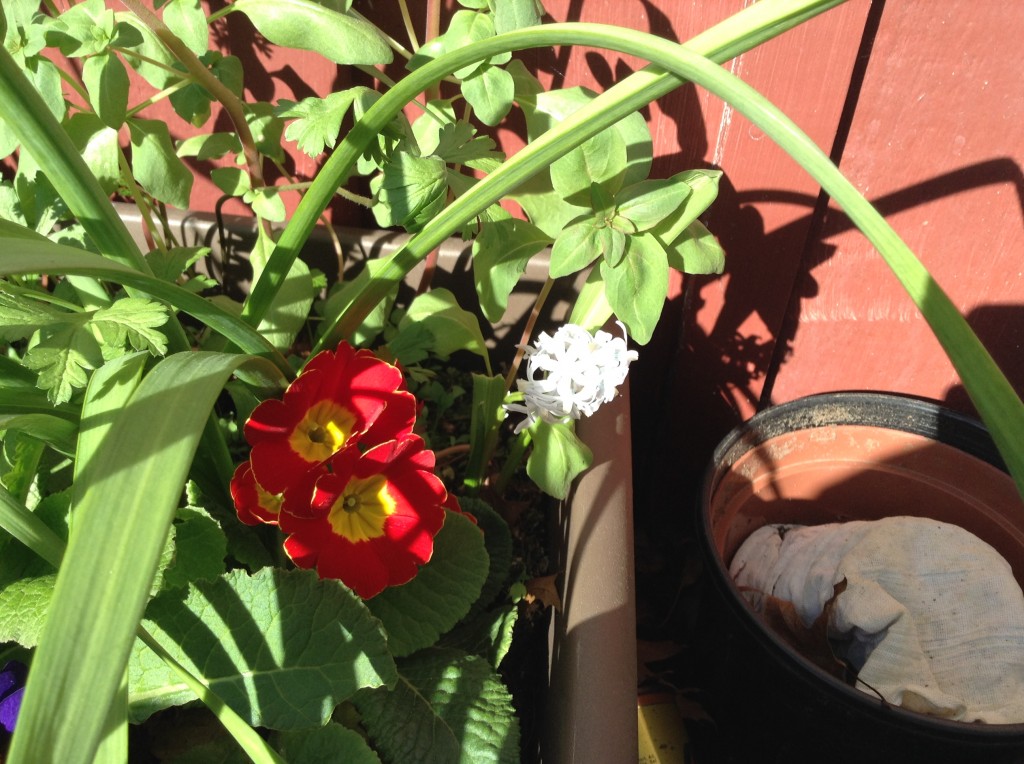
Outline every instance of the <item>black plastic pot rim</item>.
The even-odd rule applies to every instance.
[[[764,409],[736,428],[721,441],[706,472],[702,493],[702,509],[700,541],[708,558],[713,562],[712,581],[745,631],[769,648],[772,656],[795,670],[795,676],[803,683],[817,689],[823,685],[836,697],[876,721],[904,728],[914,727],[935,738],[962,741],[969,739],[979,743],[1024,736],[1024,724],[977,724],[948,720],[899,708],[846,683],[818,668],[762,622],[750,607],[729,574],[728,567],[715,548],[708,512],[717,476],[727,471],[743,453],[785,432],[847,424],[863,425],[902,431],[940,440],[1005,471],[1002,460],[983,425],[971,417],[946,409],[934,401],[898,394],[867,391],[840,391],[812,395]],[[843,402],[842,408],[829,409],[835,402]],[[854,416],[842,415],[841,411],[852,412]]]

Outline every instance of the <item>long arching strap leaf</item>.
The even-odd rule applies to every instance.
[[[245,353],[264,356],[274,362],[287,377],[293,373],[285,359],[271,343],[246,323],[209,301],[178,286],[83,250],[39,239],[9,238],[0,235],[0,275],[10,275],[44,273],[54,275],[85,275],[110,281],[140,290],[196,318],[231,341]]]
[[[71,536],[61,565],[43,633],[33,664],[10,754],[9,762],[92,762],[110,705],[119,687],[162,550],[205,422],[227,379],[250,358],[239,354],[199,352],[175,354],[159,362],[143,379],[89,455],[81,455],[88,463],[76,485]]]

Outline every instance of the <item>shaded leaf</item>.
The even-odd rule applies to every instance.
[[[194,176],[175,154],[166,122],[134,118],[129,121],[132,149],[132,165],[137,181],[157,199],[180,209],[188,208]]]
[[[532,603],[538,601],[545,607],[550,607],[557,611],[561,611],[562,604],[556,581],[559,574],[553,574],[544,576],[536,577],[525,582],[526,592],[526,601]]]
[[[111,52],[88,57],[83,65],[82,78],[89,96],[90,102],[96,114],[105,125],[116,130],[124,124],[127,112],[130,83],[127,72],[120,58]]]
[[[278,739],[278,749],[286,761],[298,764],[302,762],[343,762],[347,764],[380,764],[380,759],[358,732],[338,724],[330,723],[322,727],[306,730],[300,730],[281,733]]]
[[[443,288],[436,288],[417,296],[410,305],[408,310],[399,323],[399,334],[388,344],[393,352],[405,363],[410,363],[423,357],[414,351],[428,350],[442,358],[446,358],[456,351],[465,350],[486,358],[487,351],[477,315],[463,309],[452,292]],[[403,331],[414,326],[418,331],[415,340],[403,340]],[[430,340],[425,348],[424,340]],[[423,334],[424,329],[430,336]]]
[[[98,367],[103,361],[99,345],[91,333],[82,326],[63,325],[44,337],[25,354],[24,363],[26,367],[38,373],[38,386],[47,392],[48,399],[56,405],[69,402],[75,389],[84,388],[88,380],[88,372]]]
[[[251,576],[243,571],[233,571],[214,581],[192,583],[184,600],[179,595],[161,594],[149,604],[143,624],[169,652],[254,726],[267,726],[281,730],[325,725],[335,706],[361,688],[389,685],[396,680],[395,668],[379,625],[360,600],[338,581],[318,579],[313,572],[266,568]],[[130,667],[129,715],[138,722],[158,710],[195,699],[181,684],[176,674],[150,651],[137,642]]]
[[[486,764],[490,762],[515,764],[519,762],[519,725],[511,704],[511,696],[485,660],[448,649],[431,648],[401,661],[399,666],[400,680],[394,690],[365,691],[358,693],[354,701],[362,716],[362,721],[376,747],[388,761],[410,764]]]
[[[474,241],[472,249],[474,282],[482,311],[487,319],[493,322],[499,321],[507,308],[509,296],[515,289],[531,258],[551,243],[551,239],[539,228],[528,222],[513,218],[507,218],[486,223]]]
[[[395,656],[404,656],[434,644],[439,636],[450,629],[467,614],[478,597],[488,572],[489,562],[482,535],[477,527],[464,516],[448,511],[443,528],[435,538],[433,557],[409,583],[388,588],[366,603],[370,610],[382,623],[387,634],[389,647]]]
[[[576,476],[588,468],[592,461],[593,455],[589,448],[576,436],[572,425],[563,423],[551,424],[539,419],[530,429],[533,436],[533,448],[527,461],[527,474],[544,492],[558,499],[565,499]]]

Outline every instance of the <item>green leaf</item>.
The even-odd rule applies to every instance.
[[[129,121],[132,149],[132,165],[137,181],[158,200],[180,209],[188,209],[193,180],[193,175],[175,154],[166,122],[134,118]]]
[[[206,16],[203,10],[199,0],[171,0],[163,8],[163,21],[177,37],[179,37],[192,52],[199,56],[207,52],[209,45],[209,34]]]
[[[461,510],[474,516],[483,535],[489,562],[488,575],[480,594],[471,612],[478,613],[491,605],[502,590],[510,574],[513,557],[513,544],[511,532],[507,522],[485,501],[477,497],[465,496],[459,498]]]
[[[683,236],[690,225],[702,214],[706,211],[717,197],[719,183],[722,171],[697,169],[679,173],[673,176],[670,181],[682,181],[690,190],[681,209],[677,215],[668,217],[654,226],[651,230],[666,248]]]
[[[520,760],[518,722],[507,690],[485,660],[448,649],[430,648],[401,661],[399,667],[400,681],[393,691],[377,690],[359,692],[354,701],[361,714],[361,720],[371,739],[386,760],[406,764],[517,764]]]
[[[470,430],[470,451],[467,461],[464,482],[466,486],[472,490],[476,490],[482,485],[499,436],[501,425],[505,417],[505,410],[501,407],[507,393],[502,375],[485,375],[473,373],[472,378],[473,382]]]
[[[123,63],[118,56],[112,53],[103,53],[88,57],[83,65],[82,78],[89,96],[90,102],[96,114],[105,125],[116,130],[124,124],[127,112],[130,82]]]
[[[614,193],[621,187],[628,161],[627,147],[624,139],[617,130],[606,130],[590,139],[580,146],[552,163],[550,170],[553,187],[566,199],[575,204],[585,203],[590,200],[591,185],[597,183],[610,193]]]
[[[130,26],[139,38],[129,48],[140,55],[136,56],[129,55],[125,57],[130,66],[148,83],[157,90],[163,90],[186,76],[185,72],[175,73],[176,60],[156,34],[135,15],[127,12],[117,12],[115,17],[119,25]]]
[[[477,295],[484,317],[493,322],[499,321],[506,311],[510,294],[514,291],[531,258],[550,244],[551,240],[544,231],[531,223],[513,218],[508,218],[485,223],[472,245],[473,273]]]
[[[691,187],[677,177],[672,179],[642,181],[626,188],[616,195],[615,200],[618,214],[632,222],[636,231],[647,231],[662,222],[680,208],[691,194]]]
[[[544,11],[539,0],[506,0],[502,2],[494,2],[493,7],[493,16],[495,32],[499,34],[531,26],[535,26],[541,23]]]
[[[652,336],[668,292],[668,257],[664,249],[652,233],[643,233],[628,237],[626,253],[620,264],[612,268],[605,260],[601,265],[601,273],[604,280],[606,297],[616,316],[625,323],[632,338],[642,345],[648,342]]]
[[[96,54],[105,51],[110,43],[114,30],[114,13],[106,9],[102,0],[84,0],[65,11],[47,28],[47,44],[59,47],[64,55],[74,57]]]
[[[558,499],[564,499],[568,496],[573,480],[590,466],[594,457],[589,448],[576,436],[572,425],[565,423],[551,424],[539,419],[531,428],[533,440],[533,447],[527,462],[527,474],[544,492]]]
[[[695,220],[689,226],[682,236],[677,239],[667,250],[669,267],[691,274],[721,274],[724,269],[726,253],[714,235],[699,221]]]
[[[77,425],[63,418],[46,414],[35,413],[11,415],[0,414],[0,430],[8,430],[8,437],[12,431],[16,431],[30,436],[52,447],[60,453],[70,456],[74,453]]]
[[[224,558],[227,552],[227,539],[219,523],[208,513],[196,507],[178,509],[173,527],[175,532],[174,558],[171,563],[163,572],[163,587],[167,589],[184,588],[190,583],[201,580],[213,580],[225,572]]]
[[[286,220],[286,210],[284,202],[280,195],[280,191],[276,188],[271,186],[260,187],[244,194],[242,199],[251,205],[255,214],[266,220],[274,222],[280,222]]]
[[[11,761],[90,762],[103,732],[106,716],[123,678],[129,654],[185,478],[213,404],[231,373],[248,359],[244,356],[192,352],[173,355],[155,365],[117,416],[84,473],[76,479],[75,527],[60,569],[43,635],[36,651],[11,750]]]
[[[299,149],[311,157],[319,156],[328,147],[333,148],[336,143],[342,121],[352,104],[357,93],[352,89],[332,93],[325,98],[309,97],[297,103],[282,99],[276,112],[278,117],[293,120],[286,129],[284,134],[286,139],[296,142]]]
[[[303,762],[345,762],[345,764],[381,764],[379,757],[368,745],[362,736],[356,731],[335,723],[330,723],[325,726],[314,729],[285,732],[278,737],[278,749],[286,761],[298,763]]]
[[[118,164],[119,147],[117,130],[107,126],[95,115],[84,113],[76,113],[65,123],[65,129],[80,152],[88,167],[105,191],[112,193],[117,189],[120,179],[120,170]]]
[[[33,512],[4,488],[0,486],[0,525],[11,537],[0,536],[0,588],[20,579],[43,576],[50,573],[58,567],[64,553],[68,531],[67,519],[71,492],[65,491],[43,497]]]
[[[610,230],[593,218],[587,218],[569,226],[560,233],[552,246],[549,270],[552,279],[573,274],[589,265],[602,255],[605,238]]]
[[[254,726],[288,729],[321,726],[328,721],[336,705],[361,689],[391,685],[396,679],[395,667],[379,624],[360,600],[338,581],[318,579],[314,572],[266,568],[252,575],[237,569],[214,581],[192,583],[184,599],[170,592],[156,597],[147,608],[144,626],[173,657]],[[130,668],[129,719],[140,722],[158,710],[195,699],[165,663],[138,644]]]
[[[443,288],[436,288],[415,297],[399,323],[399,333],[389,344],[393,352],[405,363],[411,363],[424,350],[429,350],[441,358],[446,358],[456,351],[465,350],[487,359],[487,352],[478,317],[461,307],[453,293]],[[412,343],[403,339],[402,331],[412,327],[418,330]],[[424,329],[430,337],[423,334]]]
[[[165,335],[157,329],[168,321],[168,313],[166,307],[160,303],[143,298],[128,297],[117,300],[110,307],[97,310],[92,318],[91,323],[99,328],[107,344],[122,348],[127,340],[133,350],[146,351],[153,355],[164,355],[167,351],[167,343]]]
[[[346,281],[332,291],[322,308],[322,314],[325,320],[320,326],[333,324],[335,318],[343,314],[351,302],[352,298],[380,269],[383,264],[379,259],[366,260],[364,268],[359,271],[354,278]],[[358,346],[367,345],[379,335],[387,323],[399,288],[395,286],[388,295],[383,297],[351,336],[346,339],[352,344]]]
[[[374,25],[359,18],[334,11],[308,0],[237,0],[232,5],[233,9],[244,13],[263,36],[276,45],[315,52],[338,64],[371,65],[392,63],[393,54]]]
[[[295,260],[292,265],[282,284],[268,313],[258,327],[258,332],[282,352],[291,347],[307,320],[314,300],[313,280],[308,266],[301,260]],[[268,255],[258,249],[251,254],[250,261],[254,270],[254,283],[263,277]]]
[[[36,577],[20,579],[9,584],[0,591],[0,642],[15,642],[27,648],[35,647],[38,643],[44,625],[56,578],[56,573]]]
[[[499,67],[484,65],[461,83],[462,92],[467,101],[473,108],[475,114],[485,124],[491,126],[497,125],[508,114],[514,99],[514,83],[512,75]]]
[[[242,151],[241,143],[236,133],[230,132],[219,132],[196,135],[179,142],[176,152],[179,157],[195,157],[201,161],[207,161],[213,159],[218,159],[229,154],[236,154]]]
[[[46,335],[25,354],[24,363],[26,367],[38,373],[38,386],[47,392],[48,399],[55,405],[63,404],[70,400],[75,389],[84,388],[88,380],[88,372],[102,365],[103,361],[99,345],[91,333],[82,326],[62,325]]]
[[[509,601],[498,606],[472,614],[441,639],[437,646],[457,649],[484,658],[494,669],[498,668],[511,647],[514,628],[519,616],[519,608],[516,602]]]
[[[417,157],[405,151],[396,151],[384,166],[382,175],[377,177],[371,185],[377,202],[373,208],[375,218],[382,227],[400,225],[411,231],[419,229],[444,208],[448,188],[445,162],[437,157]]]
[[[435,538],[433,555],[428,563],[422,567],[416,577],[406,584],[386,589],[366,603],[370,610],[383,624],[392,653],[397,656],[404,656],[434,644],[439,636],[451,628],[466,615],[477,598],[488,574],[489,562],[480,530],[467,517],[448,511],[443,528]]]
[[[221,191],[230,196],[241,196],[251,190],[251,181],[248,173],[245,169],[238,167],[216,167],[210,173],[210,179]]]
[[[29,299],[9,291],[4,285],[0,285],[0,339],[11,341],[28,338],[38,330],[44,327],[57,326],[67,323],[71,317],[67,313],[55,310],[45,303]]]

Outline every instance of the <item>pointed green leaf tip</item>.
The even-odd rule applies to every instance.
[[[244,13],[262,35],[276,45],[315,52],[338,64],[367,65],[386,64],[392,62],[393,54],[375,27],[362,19],[335,11],[308,0],[237,0],[232,5],[233,9]]]
[[[337,705],[360,689],[393,684],[398,676],[380,624],[361,601],[338,581],[318,579],[314,572],[266,568],[252,575],[237,569],[212,582],[199,582],[190,586],[186,598],[171,593],[157,597],[149,605],[143,625],[182,664],[221,697],[251,725],[285,730],[325,725]],[[136,643],[129,671],[129,718],[136,723],[161,709],[196,699],[172,670],[140,643]]]

